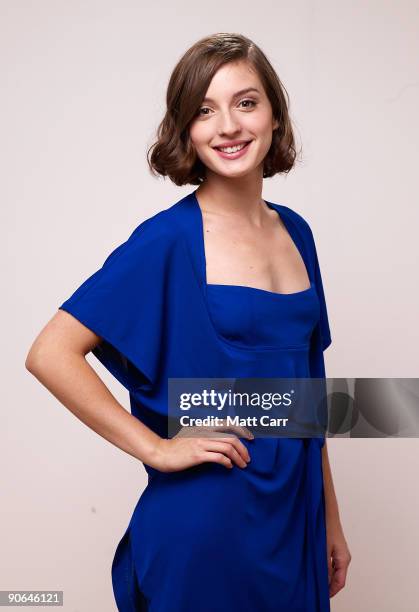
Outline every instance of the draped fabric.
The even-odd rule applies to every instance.
[[[145,464],[149,483],[140,497],[129,524],[117,548],[112,565],[112,582],[119,611],[178,612],[198,611],[328,612],[329,607],[321,450],[325,438],[243,441],[254,456],[245,470],[235,466],[232,471],[210,462],[179,472],[163,473]],[[323,351],[332,343],[322,280],[312,230],[300,214],[283,205],[266,202],[267,206],[277,211],[304,261],[312,286],[300,295],[251,294],[255,308],[268,308],[278,298],[284,311],[271,331],[278,350],[268,350],[261,345],[242,346],[220,334],[220,319],[237,306],[234,285],[220,292],[206,283],[202,214],[194,191],[138,225],[125,242],[112,251],[101,268],[84,281],[59,308],[71,314],[102,339],[92,353],[129,392],[131,413],[161,436],[167,437],[168,378],[303,376],[325,378]],[[291,327],[284,322],[311,295],[313,317],[306,343],[298,350],[287,350]]]

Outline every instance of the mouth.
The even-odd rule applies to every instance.
[[[224,147],[214,147],[214,148],[220,156],[226,159],[235,159],[242,156],[246,153],[248,148],[252,141],[251,140],[240,143],[234,146]]]

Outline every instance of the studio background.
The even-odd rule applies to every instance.
[[[328,377],[417,377],[419,335],[417,149],[419,137],[419,14],[417,2],[351,1],[242,2],[238,3],[179,1],[175,3],[26,1],[0,1],[2,179],[0,183],[3,263],[3,359],[1,460],[2,470],[0,589],[64,590],[65,611],[115,611],[110,572],[113,555],[147,479],[143,465],[91,431],[52,396],[23,366],[32,340],[65,300],[142,221],[194,190],[151,177],[145,157],[164,112],[166,87],[171,71],[185,50],[199,38],[218,31],[242,33],[255,41],[267,55],[289,93],[297,146],[302,144],[302,159],[288,175],[264,180],[263,198],[294,208],[307,219],[315,236],[327,302],[333,344],[324,352]],[[419,465],[418,439],[328,439],[328,448],[343,527],[352,556],[346,587],[331,600],[333,612],[414,612],[419,598],[417,568],[419,496],[416,485]],[[119,401],[129,410],[128,394],[92,355],[87,356]]]

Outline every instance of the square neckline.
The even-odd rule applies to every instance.
[[[206,293],[209,287],[218,288],[224,288],[236,290],[249,290],[257,293],[281,298],[296,297],[306,294],[314,289],[314,284],[309,273],[303,252],[294,239],[292,230],[290,230],[290,227],[281,215],[275,204],[263,199],[266,205],[277,213],[279,218],[283,223],[288,233],[291,240],[301,257],[308,277],[311,285],[308,288],[295,292],[288,293],[276,292],[252,286],[237,284],[211,283],[207,283],[206,261],[205,244],[203,214],[196,194],[197,189],[192,192],[194,203],[198,210],[198,215],[200,228],[199,235],[199,240],[200,254],[202,266],[202,281]]]
[[[243,290],[250,290],[254,292],[261,292],[261,294],[266,294],[269,296],[281,296],[298,296],[306,293],[314,289],[313,283],[310,280],[310,286],[307,288],[300,291],[288,293],[273,292],[268,290],[256,287],[244,285],[240,285],[219,283],[206,283],[206,288],[223,288]]]

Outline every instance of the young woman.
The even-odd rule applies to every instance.
[[[173,71],[167,91],[167,109],[148,159],[154,173],[169,177],[176,185],[199,185],[195,190],[140,224],[125,241],[110,254],[102,266],[68,298],[34,342],[25,365],[69,410],[96,432],[145,464],[149,480],[117,549],[112,566],[112,581],[119,611],[188,612],[327,612],[330,598],[344,586],[350,556],[341,525],[324,438],[254,437],[249,428],[234,426],[209,430],[215,435],[187,435],[168,436],[168,378],[292,377],[325,378],[323,352],[331,342],[324,292],[314,240],[308,223],[289,207],[262,200],[263,179],[292,169],[296,154],[284,88],[264,53],[245,36],[221,33],[202,39],[186,52]],[[131,415],[120,405],[84,358],[90,350],[130,392]]]

